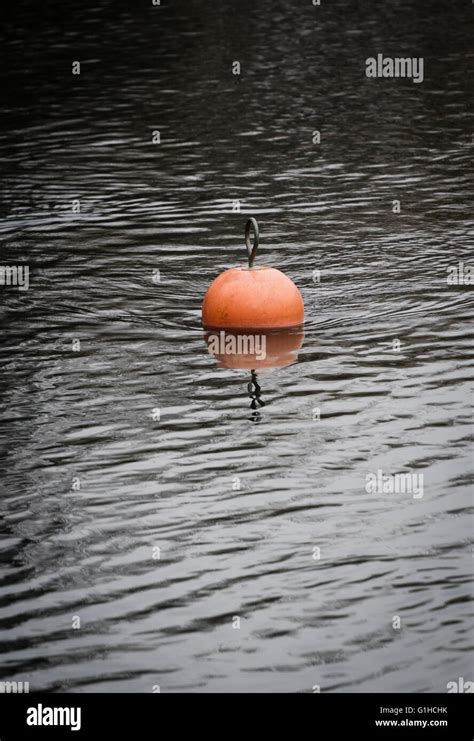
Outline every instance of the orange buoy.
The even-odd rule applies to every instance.
[[[250,218],[246,225],[245,238],[249,259],[249,268],[237,267],[226,270],[217,277],[210,286],[204,298],[202,309],[202,321],[205,328],[253,329],[270,329],[296,327],[304,323],[304,305],[300,292],[294,283],[282,271],[269,267],[252,267],[259,241],[259,229],[255,218]],[[250,227],[253,227],[255,236],[253,248],[250,243]]]

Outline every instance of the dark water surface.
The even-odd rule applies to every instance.
[[[30,291],[0,286],[2,305],[2,452],[0,629],[1,679],[29,680],[31,689],[74,691],[231,691],[365,691],[446,691],[447,681],[471,678],[472,526],[467,515],[471,501],[472,285],[447,285],[447,268],[472,257],[472,119],[468,115],[468,70],[472,56],[472,9],[469,3],[328,3],[163,1],[161,7],[99,0],[87,11],[79,5],[14,3],[4,18],[0,79],[4,110],[0,127],[2,264],[29,264]],[[264,405],[258,415],[250,407],[248,371],[220,368],[207,351],[200,322],[201,301],[208,284],[222,269],[244,263],[243,228],[249,214],[259,219],[262,237],[257,263],[282,268],[300,287],[306,307],[305,339],[297,363],[258,375]],[[424,58],[424,81],[365,78],[365,58],[378,54]],[[424,473],[424,495],[366,493],[366,475],[376,471]],[[71,74],[73,60],[81,61],[81,76]],[[241,62],[241,76],[231,74],[235,60]]]

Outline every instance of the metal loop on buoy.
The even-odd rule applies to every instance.
[[[247,249],[248,255],[248,261],[249,267],[250,269],[253,265],[259,243],[259,229],[258,224],[255,218],[251,217],[246,223],[245,232],[245,241]],[[251,227],[253,227],[254,237],[253,246],[251,245],[250,238],[250,233]]]

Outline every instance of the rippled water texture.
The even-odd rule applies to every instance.
[[[471,5],[465,2],[322,3],[165,1],[159,6],[98,0],[87,12],[80,4],[11,2],[4,21],[0,77],[4,109],[0,127],[2,264],[29,264],[30,291],[2,286],[2,449],[0,637],[2,679],[29,680],[31,690],[122,691],[280,691],[445,691],[448,681],[472,678],[469,628],[472,562],[470,506],[472,351],[472,285],[447,283],[448,266],[472,263],[471,181],[472,121],[468,115],[468,67],[472,54]],[[282,269],[299,285],[306,307],[305,335],[296,363],[257,374],[259,405],[249,371],[221,367],[208,351],[200,321],[201,301],[208,284],[222,269],[246,262],[242,231],[249,214],[259,219],[262,240],[256,263]],[[424,58],[424,81],[365,78],[365,59],[379,53]],[[424,474],[424,494],[366,492],[366,476],[378,471]],[[81,75],[72,75],[72,61],[81,61]],[[241,76],[232,74],[232,62],[241,61]]]

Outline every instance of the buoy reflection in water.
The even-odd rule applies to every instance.
[[[252,369],[256,370],[277,368],[286,366],[296,361],[304,339],[304,332],[302,327],[290,329],[266,331],[258,330],[221,330],[207,331],[204,336],[207,343],[209,352],[216,360],[220,367],[232,369]]]
[[[210,353],[221,368],[250,370],[250,379],[247,385],[248,394],[251,400],[250,408],[254,411],[249,419],[257,423],[262,418],[258,407],[266,406],[261,396],[261,387],[258,381],[257,371],[268,373],[275,368],[287,366],[297,361],[298,353],[302,346],[304,338],[304,332],[301,326],[297,328],[262,332],[262,330],[221,330],[207,331],[204,336]]]

